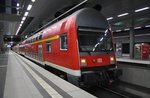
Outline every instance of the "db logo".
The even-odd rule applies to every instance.
[[[93,63],[99,62],[97,63],[102,63],[102,58],[97,58],[99,59],[93,59]]]
[[[98,63],[102,63],[102,58],[98,58],[97,61]]]

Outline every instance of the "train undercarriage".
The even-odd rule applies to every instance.
[[[104,67],[100,68],[102,67],[98,68],[99,67],[91,68],[82,68],[81,71],[81,77],[77,77],[69,75],[67,75],[67,77],[68,81],[72,83],[77,86],[82,87],[87,87],[96,86],[100,86],[111,85],[111,83],[118,79],[118,77],[122,75],[122,70],[114,67],[116,65],[113,65],[111,66]]]

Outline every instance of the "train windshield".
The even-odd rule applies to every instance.
[[[113,49],[112,39],[110,31],[108,29],[104,30],[99,30],[83,29],[79,29],[78,31],[78,35],[79,51],[82,52],[99,52],[112,51]]]

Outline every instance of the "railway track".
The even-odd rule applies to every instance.
[[[92,94],[97,97],[100,98],[142,98],[142,97],[132,94],[128,92],[122,90],[118,88],[112,87],[101,87],[103,86],[100,87],[96,86],[88,89],[83,89],[85,90],[91,94]]]
[[[110,87],[101,87],[95,86],[97,87],[93,87],[89,89],[87,89],[81,88],[88,92],[94,95],[99,98],[143,98],[132,94],[126,94],[124,93],[125,91],[120,90],[117,88],[114,89],[114,86]],[[33,62],[37,64],[42,67],[44,66],[42,66],[38,63],[35,62],[31,60]],[[122,91],[123,92],[118,92],[118,91]],[[46,69],[46,70],[50,71],[47,69]]]
[[[100,87],[100,88],[104,89],[104,90],[117,95],[121,97],[122,98],[134,98],[121,93],[111,89],[106,87]]]

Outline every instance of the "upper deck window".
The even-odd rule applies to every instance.
[[[67,50],[68,48],[67,35],[66,33],[62,34],[60,36],[60,50]]]
[[[39,35],[39,40],[43,39],[42,38],[42,35],[43,34]]]
[[[50,53],[51,51],[51,41],[47,41],[46,44],[46,52]]]
[[[38,40],[42,40],[42,33],[43,33],[42,31],[39,35],[39,36]]]

